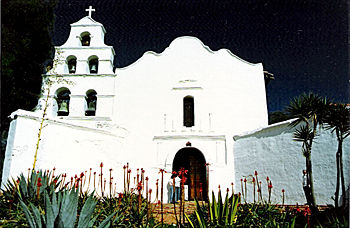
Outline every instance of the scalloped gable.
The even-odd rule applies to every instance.
[[[251,63],[237,56],[227,49],[223,48],[216,51],[212,50],[209,46],[205,45],[199,38],[191,36],[180,36],[182,37],[175,38],[163,52],[159,53],[152,51],[148,51],[143,54],[140,58],[131,64],[125,67],[121,68],[116,68],[116,70],[123,70],[133,66],[140,62],[149,58],[150,57],[160,57],[168,55],[173,55],[174,54],[182,58],[188,58],[191,62],[197,57],[201,55],[211,54],[219,56],[220,55],[224,57],[228,61],[237,60],[241,63],[251,66],[261,66],[263,63]]]
[[[251,63],[239,57],[232,53],[229,49],[223,48],[216,51],[212,50],[209,46],[205,45],[199,38],[191,36],[182,36],[177,38],[176,38],[172,41],[167,49],[175,49],[179,48],[185,50],[189,50],[190,52],[194,51],[191,49],[202,49],[203,51],[203,47],[208,52],[213,54],[220,53],[227,54],[247,64],[254,65],[260,64],[258,63]]]

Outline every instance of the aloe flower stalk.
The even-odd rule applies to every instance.
[[[102,184],[103,176],[103,164],[101,161],[100,165],[101,171],[100,175],[101,179],[100,177],[101,183],[101,190],[102,198],[104,196],[103,189],[103,182]]]
[[[42,185],[41,180],[43,180],[39,177],[37,181],[37,198],[39,201],[40,197],[40,188]]]
[[[128,169],[127,178],[127,190],[130,194],[130,183],[131,173],[131,169]]]
[[[70,185],[71,183],[70,188],[71,190],[73,186],[73,177],[71,177]]]
[[[159,171],[161,174],[161,218],[162,228],[164,224],[163,211],[163,183],[164,171],[165,171],[164,169],[160,169],[160,171]]]
[[[104,182],[103,193],[104,193],[106,186],[106,178],[104,178]]]
[[[258,187],[260,191],[259,190],[260,198],[260,199],[263,204],[262,191],[262,186],[261,188],[262,184],[260,180],[258,186]]]
[[[145,181],[146,191],[145,189],[146,193],[146,197],[145,197],[147,201],[148,197],[148,178],[146,175]]]
[[[244,187],[245,191],[244,192],[244,197],[246,203],[247,195],[247,188],[246,183],[247,181],[245,177],[244,179]]]
[[[158,183],[159,179],[157,179],[156,182],[156,199],[158,202]]]
[[[244,195],[244,191],[243,187],[244,189],[243,183],[243,179],[242,178],[240,179],[241,187],[242,197],[245,198]]]
[[[285,194],[285,190],[283,188],[282,190],[282,205],[284,205]]]
[[[93,173],[94,177],[94,191],[96,191],[95,185],[96,179],[96,172]]]
[[[271,201],[271,197],[272,187],[272,183],[270,180],[268,187],[268,195],[269,193],[268,203],[272,202]]]
[[[109,195],[111,199],[112,193],[112,168],[109,169],[110,174],[109,183],[109,190],[110,194]]]
[[[126,193],[126,165],[124,165],[123,168],[123,177],[124,183],[123,181],[124,185],[124,193]]]

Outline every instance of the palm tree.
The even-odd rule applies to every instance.
[[[287,108],[287,111],[292,118],[296,118],[296,120],[291,123],[291,127],[295,127],[299,126],[294,133],[294,140],[302,142],[302,152],[305,157],[306,161],[306,172],[308,191],[305,190],[305,194],[308,204],[313,211],[317,212],[316,202],[314,195],[312,172],[312,165],[311,158],[312,144],[317,135],[317,130],[318,126],[322,126],[326,112],[325,106],[326,108],[329,103],[326,99],[312,93],[307,94],[303,94],[293,99]]]
[[[325,125],[326,129],[330,129],[334,132],[336,132],[336,136],[338,141],[338,147],[336,155],[337,177],[336,185],[335,200],[335,207],[339,207],[339,186],[341,181],[342,196],[343,195],[342,205],[345,206],[346,204],[346,198],[344,176],[342,157],[342,145],[345,138],[349,136],[350,132],[350,108],[345,104],[331,104],[328,108],[328,112],[325,118]]]

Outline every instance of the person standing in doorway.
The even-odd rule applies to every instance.
[[[175,189],[174,182],[175,175],[173,174],[172,173],[171,177],[168,182],[170,195],[169,198],[169,203],[174,203],[174,193]]]
[[[177,175],[175,178],[175,201],[179,201],[180,199],[180,192],[181,180],[179,176]]]

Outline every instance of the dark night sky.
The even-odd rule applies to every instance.
[[[208,0],[204,1],[192,0],[117,0],[60,0],[56,10],[56,20],[53,41],[55,45],[62,45],[68,37],[70,29],[70,25],[88,14],[85,9],[90,5],[97,10],[92,14],[92,18],[103,24],[107,32],[105,39],[105,43],[114,47],[116,53],[115,67],[123,67],[129,65],[142,56],[144,52],[150,50],[160,53],[177,37],[186,35],[198,37],[202,42],[213,50],[226,48],[239,57],[253,63],[262,62],[265,70],[275,74],[275,80],[270,83],[267,88],[269,111],[283,110],[291,98],[310,91],[332,99],[338,102],[350,102],[350,97],[348,63],[348,8],[346,0],[234,0]]]

